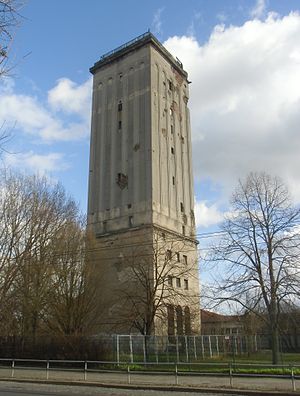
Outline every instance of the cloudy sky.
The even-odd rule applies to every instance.
[[[3,163],[29,172],[42,172],[63,183],[67,190],[86,208],[90,118],[91,78],[88,70],[102,54],[145,32],[149,28],[168,49],[182,61],[192,83],[190,104],[192,125],[194,171],[198,232],[210,232],[222,220],[222,212],[227,210],[230,193],[239,178],[251,171],[262,170],[281,176],[287,181],[296,203],[300,203],[300,174],[299,169],[300,137],[300,0],[189,0],[184,3],[179,0],[142,2],[137,0],[104,2],[96,0],[28,0],[21,11],[24,19],[14,36],[12,59],[15,66],[11,77],[0,81],[0,124],[11,131],[12,138],[6,148],[12,153],[1,156]]]

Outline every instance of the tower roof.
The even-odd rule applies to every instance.
[[[143,46],[148,44],[152,44],[160,53],[164,57],[168,60],[177,71],[187,77],[187,72],[183,68],[182,64],[178,58],[174,58],[160,42],[150,31],[145,33],[124,44],[105,54],[101,56],[99,61],[98,61],[90,68],[90,72],[93,74],[99,69],[106,65],[127,54]]]

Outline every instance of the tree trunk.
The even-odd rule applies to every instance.
[[[278,327],[276,326],[272,327],[271,332],[271,336],[272,354],[272,364],[276,365],[279,364],[279,334]]]

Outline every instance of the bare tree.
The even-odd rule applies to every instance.
[[[235,303],[243,307],[245,311],[261,314],[261,319],[267,321],[272,341],[272,362],[277,365],[279,358],[279,322],[280,308],[284,301],[299,299],[300,275],[299,269],[300,249],[300,236],[299,232],[300,216],[300,209],[293,206],[287,189],[279,178],[270,176],[264,173],[251,173],[245,181],[240,181],[237,189],[231,199],[232,212],[225,220],[221,228],[222,232],[219,242],[212,247],[212,252],[207,259],[211,262],[220,264],[221,272],[215,277],[215,281],[211,288],[211,296],[215,305],[226,302]]]
[[[0,77],[8,75],[11,69],[9,65],[9,57],[14,36],[14,32],[19,23],[20,19],[19,8],[20,10],[21,2],[16,0],[0,0]]]
[[[78,219],[76,222],[73,218],[71,221],[67,221],[57,234],[56,242],[54,246],[51,266],[53,270],[52,277],[52,290],[50,293],[50,299],[49,314],[46,320],[49,328],[53,333],[63,335],[81,335],[88,332],[92,318],[92,313],[94,305],[94,290],[91,283],[87,281],[91,275],[89,272],[90,268],[86,262],[86,238],[88,237],[85,230],[85,219]]]
[[[177,329],[177,334],[191,334],[192,330],[191,322],[194,312],[199,316],[198,274],[197,257],[192,260],[187,260],[187,252],[195,251],[194,246],[187,242],[176,238],[175,234],[167,238],[161,236],[161,232],[154,232],[153,242],[147,246],[134,247],[129,255],[125,258],[123,280],[119,293],[121,303],[120,319],[127,323],[131,329],[139,331],[142,335],[151,335],[155,331],[156,335],[162,331],[161,327],[173,319],[170,315],[170,309],[180,310],[185,306],[185,324],[183,312],[177,314],[182,316]]]

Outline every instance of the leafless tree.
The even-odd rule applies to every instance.
[[[179,239],[173,235],[169,239],[161,236],[161,232],[154,232],[153,242],[147,246],[134,247],[129,255],[125,258],[123,280],[119,293],[122,303],[120,314],[120,319],[127,323],[133,330],[137,330],[144,335],[149,335],[153,334],[155,328],[157,334],[161,329],[157,328],[168,322],[168,309],[181,306],[188,306],[189,314],[189,318],[186,317],[185,333],[191,334],[191,317],[195,309],[199,316],[199,301],[198,288],[192,287],[193,283],[198,284],[197,258],[193,261],[184,260],[184,256],[186,252],[194,248],[187,242]],[[183,329],[177,329],[178,334],[183,333]]]
[[[90,281],[88,282],[90,276],[89,269],[86,262],[86,238],[88,237],[85,231],[85,219],[78,219],[76,222],[73,218],[70,222],[68,220],[57,234],[56,242],[54,246],[51,266],[53,270],[52,277],[52,290],[50,293],[50,299],[49,314],[47,318],[47,324],[51,332],[60,335],[80,335],[85,334],[89,331],[94,303],[94,290]]]
[[[11,47],[13,42],[15,29],[18,25],[20,20],[20,16],[19,11],[21,6],[21,2],[17,0],[0,0],[0,77],[8,75],[11,69],[9,65],[9,56],[11,51]]]
[[[278,177],[272,177],[264,173],[251,173],[245,181],[240,181],[231,201],[232,211],[225,220],[221,228],[222,232],[220,240],[212,247],[212,251],[206,259],[211,263],[218,263],[220,269],[211,288],[211,296],[215,305],[226,302],[241,305],[245,311],[261,314],[261,319],[267,321],[272,341],[272,362],[277,365],[279,358],[279,325],[280,309],[284,301],[290,300],[294,301],[299,298],[300,276],[299,268],[300,250],[300,209],[293,206],[287,189],[283,182]]]

